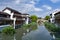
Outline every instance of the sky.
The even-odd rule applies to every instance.
[[[46,17],[44,16],[48,15],[54,11],[54,10],[59,9],[60,9],[60,0],[0,0],[0,10],[1,12],[4,8],[8,7],[16,10],[22,13],[26,13],[32,15],[37,15],[39,17]]]

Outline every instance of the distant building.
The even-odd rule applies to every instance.
[[[29,18],[29,14],[24,14],[17,11],[13,9],[7,7],[1,11],[0,12],[0,25],[6,25],[7,24],[14,25],[14,27],[19,24],[23,24],[24,23],[28,24]]]

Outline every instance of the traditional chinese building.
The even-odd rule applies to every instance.
[[[29,20],[29,14],[25,14],[24,12],[24,14],[17,11],[13,9],[7,7],[1,11],[0,14],[0,25],[4,25],[9,24],[10,25],[14,25],[14,28],[17,24],[18,25],[25,23],[28,24]]]
[[[51,23],[60,23],[60,10],[55,10],[51,15],[50,13],[51,18],[50,19]]]

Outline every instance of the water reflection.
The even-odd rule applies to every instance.
[[[60,25],[60,23],[54,23],[58,28]]]
[[[4,35],[0,34],[0,40],[14,40],[14,36],[12,36]]]
[[[22,40],[52,40],[53,39],[50,35],[49,33],[44,26],[45,25],[42,25],[38,26],[38,29],[33,31],[32,31],[26,35],[22,37]]]
[[[32,30],[31,28],[27,30],[29,31],[28,33],[26,29],[25,31],[23,28],[16,29],[16,34],[11,36],[9,35],[4,35],[0,34],[0,40],[51,40],[52,38],[47,30],[44,26],[43,24],[39,25],[37,26],[39,27],[32,27]],[[33,28],[34,28],[34,29],[33,30]]]
[[[37,29],[36,25],[35,27],[31,27],[27,29],[23,29],[23,28],[16,29],[16,34],[14,35],[10,35],[0,34],[0,40],[22,40],[22,36],[23,36],[32,31],[32,30],[36,30]]]
[[[58,40],[60,40],[60,33],[54,32],[56,33],[50,33],[53,38],[53,39]]]
[[[50,33],[52,37],[56,40],[60,40],[60,33],[56,32],[52,33]],[[60,28],[60,22],[57,22],[53,24],[57,25],[55,26],[58,27]]]

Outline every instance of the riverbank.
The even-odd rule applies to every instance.
[[[0,38],[1,40],[51,40],[52,38],[48,31],[47,30],[43,24],[41,24],[37,26],[37,29],[36,26],[32,26],[33,27],[33,29],[30,30],[30,32],[27,32],[28,31],[23,29],[22,27],[21,28],[16,29],[16,33],[14,35],[11,35],[11,36],[10,35],[2,35],[2,34],[0,34]],[[35,30],[33,30],[34,28]],[[25,27],[24,27],[25,28]],[[30,28],[30,27],[29,27]],[[36,28],[36,29],[35,29]]]
[[[44,24],[45,26],[52,35],[53,38],[57,40],[60,40],[60,28],[55,25],[55,24],[47,22],[44,22]],[[54,38],[53,36],[54,34]]]

